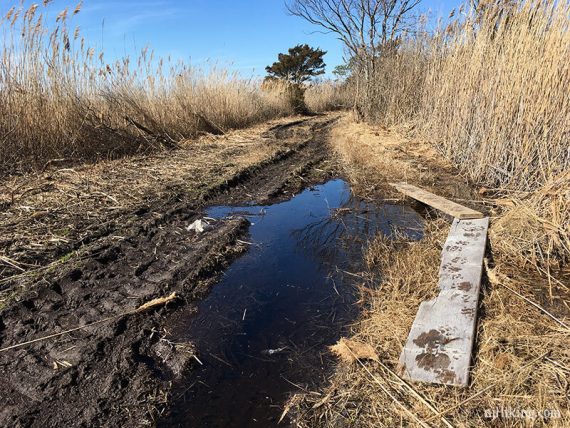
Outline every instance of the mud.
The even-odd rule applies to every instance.
[[[246,250],[247,220],[237,217],[216,222],[214,229],[203,235],[188,232],[185,227],[201,216],[203,207],[210,204],[267,203],[286,199],[312,183],[322,182],[336,173],[325,142],[332,121],[327,117],[310,119],[268,131],[276,138],[299,138],[273,157],[238,173],[235,177],[203,190],[200,196],[189,199],[184,193],[153,200],[131,211],[116,213],[107,223],[89,225],[90,233],[70,246],[82,248],[82,260],[62,264],[36,280],[2,309],[0,321],[0,349],[114,316],[114,320],[58,337],[0,353],[0,382],[3,387],[0,426],[130,426],[153,425],[169,401],[172,382],[197,363],[192,343],[174,343],[168,339],[168,319],[180,310],[191,311],[234,259]],[[173,292],[180,296],[176,302],[148,313],[119,316],[150,300]]]
[[[312,390],[329,374],[332,367],[327,347],[336,343],[358,314],[356,285],[367,281],[357,274],[363,270],[363,253],[368,241],[380,232],[389,238],[396,229],[413,239],[421,238],[421,217],[408,207],[365,202],[353,196],[347,183],[337,179],[308,189],[287,201],[267,206],[213,207],[207,210],[207,216],[222,219],[245,215],[251,222],[248,253],[232,264],[208,296],[199,304],[197,313],[180,311],[172,325],[170,340],[195,343],[201,362],[175,386],[175,399],[160,426],[203,427],[265,427],[277,425],[289,394],[302,389]]]

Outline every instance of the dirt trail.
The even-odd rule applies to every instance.
[[[333,170],[325,142],[331,125],[338,116],[322,116],[277,124],[269,129],[260,129],[255,137],[261,142],[248,148],[273,147],[253,163],[239,158],[248,144],[223,146],[223,142],[211,142],[210,152],[201,144],[202,161],[212,161],[207,175],[203,166],[184,169],[186,181],[197,171],[204,175],[190,190],[179,176],[173,184],[165,180],[158,191],[150,185],[140,199],[145,202],[127,204],[106,216],[77,212],[64,218],[64,222],[73,222],[73,238],[66,239],[62,247],[45,245],[39,253],[19,254],[17,266],[26,266],[37,259],[40,263],[28,272],[18,273],[5,267],[2,273],[5,305],[0,317],[0,348],[5,347],[130,311],[149,300],[175,292],[181,297],[168,307],[147,313],[124,316],[109,322],[20,348],[0,353],[0,381],[3,386],[3,406],[0,412],[0,426],[135,426],[151,424],[169,400],[169,384],[195,361],[191,344],[174,344],[165,339],[164,326],[168,317],[181,306],[192,307],[229,263],[246,248],[240,238],[247,234],[248,222],[239,218],[217,222],[214,229],[200,236],[185,228],[201,215],[201,208],[211,204],[262,203],[282,199],[311,183],[330,177]],[[10,251],[21,238],[16,227],[0,247],[11,259],[16,258]],[[51,223],[42,224],[38,233],[64,226],[50,208]],[[223,163],[242,165],[228,177],[227,170],[219,170],[221,148],[226,151]],[[18,224],[35,224],[31,214],[18,217]],[[130,191],[128,187],[116,197],[101,190],[112,202]],[[152,170],[160,171],[161,161],[152,161]],[[58,261],[58,257],[72,250],[77,253]],[[123,166],[117,176],[122,178],[129,170]],[[171,167],[172,161],[165,157],[163,167]],[[10,222],[4,220],[0,225],[7,230]],[[8,205],[3,214],[14,208]]]
[[[162,215],[172,207],[188,205],[194,207],[225,189],[235,186],[254,173],[293,154],[299,144],[311,138],[315,130],[327,124],[331,117],[323,116],[313,118],[283,119],[245,130],[233,132],[223,136],[205,136],[199,140],[186,142],[182,150],[70,168],[61,165],[34,175],[16,176],[0,182],[0,293],[0,308],[7,291],[28,285],[28,281],[37,282],[37,277],[46,274],[40,270],[57,261],[78,258],[77,250],[104,237],[123,236],[122,229]]]

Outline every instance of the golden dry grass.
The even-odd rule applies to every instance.
[[[349,103],[350,96],[348,87],[340,82],[330,81],[324,81],[309,86],[305,92],[305,98],[307,106],[311,111],[318,112],[332,111],[345,109],[350,106]]]
[[[380,362],[368,361],[350,364],[340,361],[328,384],[321,390],[292,396],[288,408],[298,427],[348,427],[441,426],[472,427],[493,426],[518,427],[541,426],[564,427],[570,424],[568,392],[570,385],[570,330],[513,292],[536,302],[568,326],[569,294],[561,284],[553,284],[554,301],[544,294],[546,279],[513,263],[511,253],[497,244],[493,232],[503,213],[492,200],[483,198],[474,202],[492,215],[491,242],[494,267],[492,281],[485,282],[480,312],[476,353],[470,387],[466,389],[405,382],[396,375],[398,359],[420,303],[436,296],[441,250],[450,226],[441,218],[426,219],[423,239],[413,243],[402,237],[391,240],[381,235],[369,244],[361,289],[362,316],[351,328],[351,339],[372,346]],[[386,181],[405,179],[456,200],[476,193],[442,157],[434,157],[434,149],[422,141],[406,139],[389,129],[354,123],[340,123],[330,142],[345,164],[347,173],[359,194],[376,198],[387,195]],[[489,416],[484,412],[498,409],[527,411],[527,418]],[[553,410],[554,419],[532,418],[532,411],[540,412]]]
[[[56,22],[47,22],[50,2],[24,9],[21,5],[11,9],[0,21],[2,34],[0,64],[0,175],[41,168],[52,159],[67,159],[75,162],[94,161],[136,153],[143,154],[158,148],[174,146],[178,141],[207,133],[219,134],[294,113],[288,92],[280,90],[262,90],[259,79],[246,79],[215,66],[203,71],[169,58],[156,58],[152,50],[145,48],[134,58],[127,57],[112,61],[107,60],[104,52],[96,51],[73,24],[73,15],[80,13],[81,4],[74,9],[66,9],[57,16]],[[332,93],[319,92],[317,108],[333,105],[324,98]]]
[[[432,386],[421,384],[407,384],[395,375],[398,358],[420,302],[433,296],[437,286],[437,273],[442,245],[448,228],[446,224],[431,222],[422,241],[413,243],[393,241],[378,238],[370,247],[368,257],[372,262],[369,266],[370,281],[378,287],[363,290],[363,298],[367,303],[361,322],[353,327],[353,339],[372,345],[379,356],[381,363],[365,362],[366,369],[357,364],[340,363],[327,388],[318,395],[312,394],[298,396],[293,399],[297,406],[298,426],[307,427],[325,426],[330,427],[368,427],[419,426],[420,421],[429,426],[447,426],[437,414],[443,411],[450,426],[480,427],[485,426],[542,426],[546,422],[540,418],[534,419],[502,418],[494,421],[485,415],[485,410],[500,408],[533,411],[552,410],[561,414],[560,418],[551,419],[548,426],[559,427],[569,426],[570,418],[567,393],[570,357],[568,353],[569,333],[547,317],[542,315],[504,288],[496,287],[485,290],[483,298],[484,311],[480,319],[477,355],[470,388],[465,390],[450,387]],[[430,409],[417,395],[423,397],[435,410]],[[527,292],[527,286],[520,286],[519,292]]]
[[[397,129],[381,126],[370,126],[364,123],[356,122],[351,115],[345,115],[331,133],[331,142],[333,149],[347,167],[345,171],[357,193],[364,194],[381,190],[384,196],[401,196],[391,187],[386,184],[391,181],[409,181],[456,199],[476,199],[476,192],[463,184],[458,185],[456,178],[461,175],[449,160],[442,157],[432,145],[418,139],[405,138]]]
[[[458,9],[448,26],[430,34],[421,29],[415,38],[404,40],[398,54],[378,59],[375,76],[368,83],[368,96],[362,98],[361,109],[370,120],[414,130],[414,135],[430,141],[472,181],[485,186],[491,192],[513,199],[512,214],[504,220],[500,241],[527,259],[538,263],[542,269],[551,269],[553,260],[567,262],[570,258],[568,239],[570,232],[570,155],[568,136],[570,132],[570,69],[567,64],[570,53],[570,1],[539,1],[525,0],[520,2],[498,1],[481,2],[479,10],[465,5]],[[529,226],[531,231],[521,241],[521,234]],[[527,224],[519,219],[531,217]]]

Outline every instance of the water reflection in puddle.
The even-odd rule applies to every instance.
[[[171,417],[163,422],[162,426],[219,427],[276,426],[287,394],[298,390],[297,385],[306,385],[321,381],[326,374],[328,357],[326,346],[335,343],[343,332],[343,328],[357,316],[356,294],[353,284],[359,279],[350,272],[358,272],[367,241],[380,231],[390,237],[396,227],[413,239],[421,238],[421,217],[410,208],[399,205],[374,205],[354,198],[346,182],[337,179],[303,192],[289,201],[269,206],[229,207],[212,207],[206,213],[210,217],[246,216],[251,222],[249,251],[232,264],[220,281],[199,305],[197,314],[188,316],[177,328],[176,336],[195,343],[203,366],[199,366],[188,375],[182,398],[174,404]]]

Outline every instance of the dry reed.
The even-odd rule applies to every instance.
[[[341,82],[331,81],[322,81],[308,87],[305,93],[305,98],[308,108],[313,111],[320,112],[346,109],[349,105],[348,101],[350,98],[350,88]]]
[[[443,156],[451,160],[474,182],[484,186],[496,195],[501,194],[516,201],[510,211],[519,211],[503,218],[514,228],[502,227],[499,241],[530,260],[549,267],[552,261],[568,261],[570,254],[568,239],[570,232],[570,96],[570,70],[568,63],[570,56],[570,1],[541,1],[525,0],[520,2],[504,1],[482,1],[477,9],[465,5],[453,13],[448,26],[430,34],[420,28],[416,35],[403,41],[396,54],[378,59],[373,78],[368,81],[368,92],[361,98],[360,109],[368,119],[389,125],[411,127],[417,136],[433,142]],[[519,244],[521,232],[531,225],[531,233]],[[532,218],[525,222],[521,217]]]
[[[42,167],[50,160],[63,159],[76,162],[118,157],[127,154],[144,152],[161,147],[175,147],[178,141],[205,133],[221,134],[231,129],[242,128],[293,112],[290,101],[282,91],[264,91],[257,79],[244,79],[237,75],[216,67],[204,72],[181,62],[156,57],[152,50],[144,48],[136,58],[127,57],[107,62],[104,52],[97,52],[82,35],[80,29],[72,26],[73,15],[80,13],[81,5],[61,12],[53,24],[46,22],[48,1],[42,5],[34,5],[27,9],[13,7],[0,21],[2,32],[0,67],[0,175]],[[321,95],[320,105],[326,104]]]

